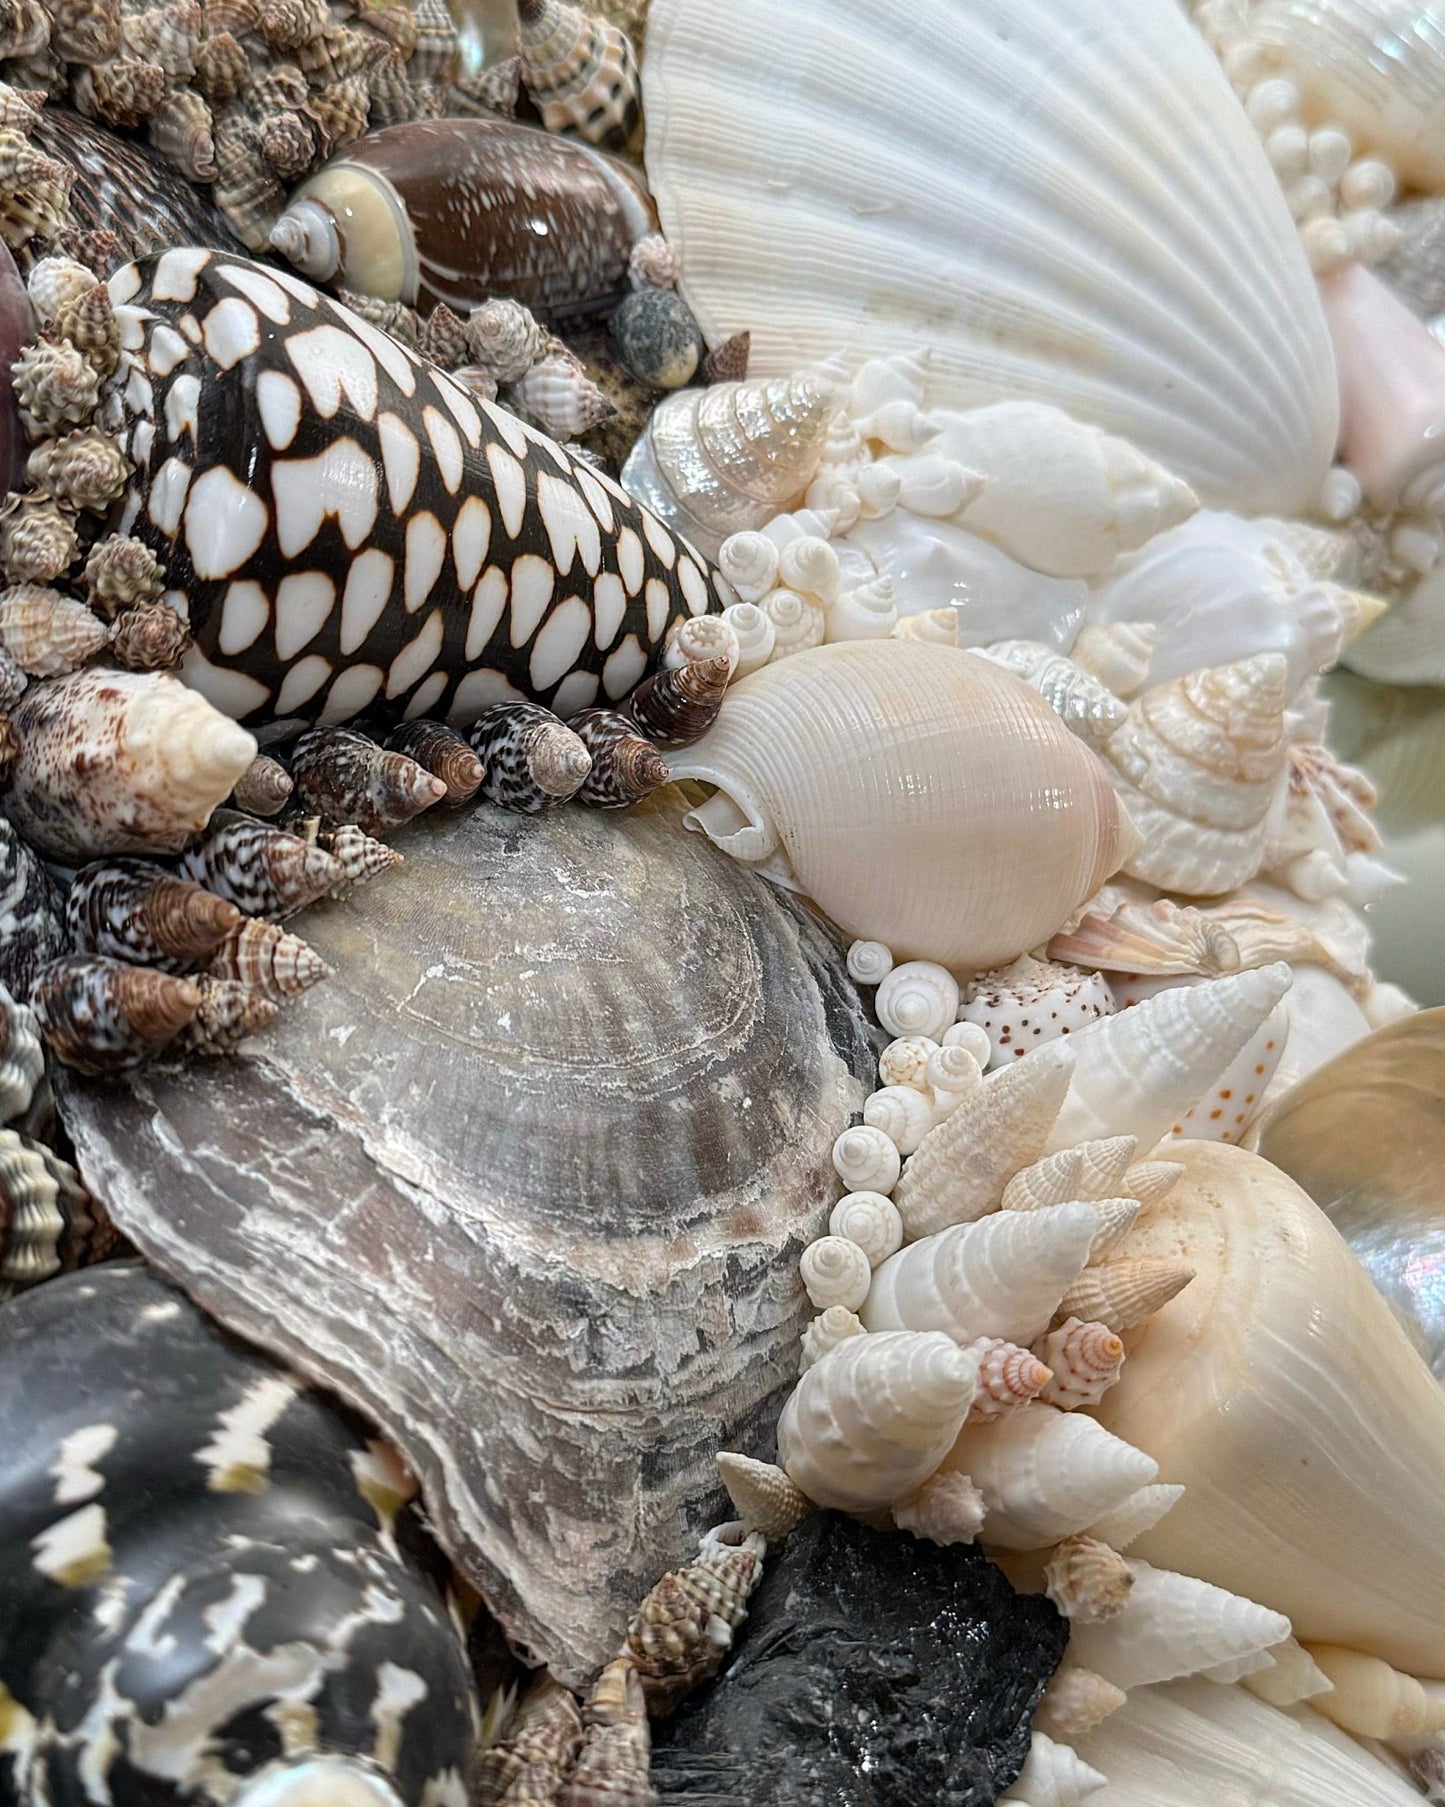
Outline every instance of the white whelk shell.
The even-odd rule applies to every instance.
[[[1194,512],[1199,501],[1190,488],[1130,444],[1087,425],[1054,407],[1031,401],[1009,401],[985,408],[931,415],[938,432],[929,449],[982,473],[986,482],[961,512],[962,523],[1033,569],[1057,577],[1094,577],[1108,570],[1121,553],[1131,551]],[[1039,507],[1039,496],[1048,495],[1048,507]]]
[[[893,1202],[879,1192],[863,1191],[848,1193],[834,1206],[829,1218],[830,1240],[844,1239],[860,1248],[872,1269],[902,1246],[903,1234],[902,1220]],[[840,1300],[828,1303],[846,1303]]]
[[[716,561],[719,570],[732,586],[741,602],[757,603],[778,584],[779,549],[775,542],[760,531],[750,529],[734,533],[722,542]]]
[[[1445,1730],[1445,1700],[1426,1690],[1418,1680],[1391,1667],[1380,1659],[1335,1645],[1308,1642],[1302,1649],[1331,1685],[1312,1700],[1313,1708],[1342,1729],[1358,1737],[1386,1740],[1411,1739]]]
[[[1123,1552],[1140,1536],[1157,1524],[1181,1499],[1185,1490],[1182,1485],[1171,1483],[1154,1483],[1142,1487],[1110,1512],[1105,1514],[1088,1527],[1088,1534]]]
[[[669,757],[671,774],[715,784],[716,794],[685,817],[686,824],[770,879],[810,896],[849,936],[878,938],[900,956],[969,970],[994,965],[1048,939],[1130,851],[1130,830],[1102,767],[1028,687],[983,659],[891,639],[820,647],[764,668],[733,686],[714,726],[697,744]],[[1021,815],[1033,822],[1025,841],[1017,835]]]
[[[1055,1150],[1105,1132],[1136,1134],[1142,1147],[1151,1148],[1208,1089],[1261,1026],[1292,983],[1291,968],[1282,963],[1161,992],[1143,1002],[1075,1032],[1068,1044],[1074,1056],[1073,1079],[1049,1141]]]
[[[916,9],[904,34],[893,12],[861,0],[809,0],[789,16],[806,60],[757,56],[777,16],[767,0],[654,0],[647,42],[648,172],[666,234],[682,255],[684,292],[709,340],[748,322],[756,372],[793,370],[845,346],[851,361],[930,346],[929,404],[966,408],[1026,395],[1124,437],[1218,505],[1303,513],[1316,494],[1334,448],[1335,408],[1329,349],[1309,272],[1272,169],[1214,57],[1178,6],[1123,0],[1101,11],[1045,0],[1022,13],[997,0],[961,19],[951,4]],[[1040,69],[1070,98],[1067,111],[1038,106]],[[1079,240],[1079,189],[1104,197]],[[898,132],[897,95],[909,96],[910,131]],[[1156,170],[1152,184],[1123,175]]]
[[[1032,1722],[1033,1732],[1064,1740],[1087,1733],[1126,1703],[1125,1692],[1091,1671],[1065,1659],[1046,1687]]]
[[[908,1086],[886,1086],[867,1097],[863,1107],[864,1124],[883,1132],[895,1145],[901,1156],[912,1155],[935,1125],[936,1117],[931,1096]]]
[[[893,633],[899,621],[893,580],[885,575],[881,575],[842,593],[827,610],[825,640],[830,642],[887,637]]]
[[[919,1091],[928,1090],[927,1070],[930,1057],[939,1050],[939,1043],[923,1034],[907,1034],[889,1043],[879,1058],[879,1077],[885,1086],[910,1086]]]
[[[976,1361],[943,1335],[899,1333],[846,1339],[803,1374],[783,1410],[778,1427],[778,1461],[801,1490],[818,1505],[856,1512],[875,1511],[914,1494],[939,1466],[953,1444],[974,1396]]]
[[[981,1492],[965,1474],[950,1473],[932,1476],[912,1499],[894,1504],[892,1514],[896,1528],[945,1547],[955,1543],[972,1543],[982,1528],[987,1509]]]
[[[1145,1561],[1128,1561],[1135,1582],[1123,1611],[1110,1621],[1074,1625],[1069,1646],[1074,1659],[1126,1690],[1197,1673],[1243,1657],[1264,1653],[1290,1635],[1290,1623],[1282,1614],[1190,1576],[1155,1568]]]
[[[973,1022],[985,1030],[991,1043],[990,1069],[994,1069],[1114,1012],[1116,1002],[1103,974],[1051,961],[1040,961],[1025,953],[1007,966],[977,975],[968,985],[958,1009],[958,1020]]]
[[[965,1426],[947,1459],[947,1468],[967,1473],[984,1494],[988,1510],[983,1535],[985,1543],[1009,1550],[1041,1550],[1086,1530],[1090,1523],[1156,1478],[1157,1464],[1145,1453],[1109,1434],[1086,1413],[1065,1414],[1036,1403],[992,1421]],[[1110,1673],[1078,1651],[1079,1660]]]
[[[1306,1649],[1295,1638],[1291,1637],[1270,1648],[1271,1665],[1251,1672],[1240,1680],[1259,1699],[1277,1707],[1293,1706],[1328,1691],[1334,1685]]]
[[[1027,1807],[1077,1807],[1106,1786],[1107,1777],[1083,1761],[1069,1745],[1056,1742],[1045,1733],[1034,1730],[1027,1759],[1001,1807],[1022,1803]]]
[[[841,1306],[827,1308],[807,1326],[801,1337],[802,1349],[800,1368],[804,1372],[847,1338],[865,1334],[864,1326],[855,1313]]]
[[[1068,1288],[1083,1272],[1098,1221],[1092,1205],[1077,1202],[1032,1212],[997,1213],[910,1244],[879,1266],[861,1315],[867,1330],[942,1330],[964,1344],[985,1336],[1026,1345],[1042,1332]]]
[[[1075,663],[1095,677],[1119,698],[1128,700],[1147,683],[1159,629],[1153,622],[1121,621],[1089,621],[1082,627],[1071,649],[1071,657]]]
[[[1270,812],[1286,785],[1285,711],[1288,703],[1287,664],[1282,655],[1271,653],[1193,673],[1148,690],[1130,704],[1128,717],[1101,750],[1143,841],[1123,864],[1128,874],[1164,888],[1194,894],[1218,894],[1238,887],[1258,873],[1268,840]]]
[[[908,1238],[915,1241],[953,1225],[974,1221],[997,1209],[1007,1182],[1042,1151],[1071,1085],[1074,1063],[1068,1044],[1054,1043],[990,1076],[965,1093],[957,1105],[929,1133],[912,1157],[895,1191]]]
[[[826,615],[821,605],[801,592],[780,586],[768,592],[756,606],[772,626],[774,638],[771,659],[778,660],[823,645],[826,628]]]
[[[1032,686],[1072,731],[1092,747],[1100,748],[1128,714],[1127,705],[1081,665],[1039,642],[1024,640],[1003,640],[975,650],[1017,674]]]
[[[890,1196],[898,1183],[902,1162],[897,1146],[883,1131],[864,1123],[843,1131],[835,1141],[832,1153],[834,1168],[846,1186],[853,1191],[874,1191]]]
[[[875,1001],[875,1011],[884,1028],[896,1037],[921,1036],[937,1043],[957,1017],[960,998],[959,984],[945,967],[929,961],[913,960],[892,968],[879,983]]]
[[[854,1242],[839,1234],[831,1234],[814,1242],[804,1250],[800,1264],[802,1278],[812,1303],[821,1311],[835,1306],[854,1311],[863,1303],[869,1289],[872,1268],[866,1252]]]
[[[776,631],[770,618],[753,602],[744,602],[728,606],[722,615],[732,629],[738,645],[738,658],[733,674],[734,679],[744,677],[767,664],[772,658],[775,646]]]

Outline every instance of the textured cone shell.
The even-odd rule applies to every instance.
[[[947,1468],[969,1474],[984,1494],[989,1509],[982,1541],[1009,1550],[1041,1549],[1084,1530],[1095,1519],[1153,1480],[1158,1467],[1148,1455],[1105,1432],[1094,1420],[1082,1414],[1063,1414],[1036,1404],[990,1423],[967,1426],[948,1455]]]
[[[1073,1081],[1049,1141],[1056,1150],[1084,1139],[1114,1133],[1135,1134],[1141,1149],[1151,1149],[1210,1088],[1264,1022],[1290,986],[1291,970],[1283,962],[1191,986],[1168,988],[1141,1003],[1081,1029],[1069,1039],[1075,1062]]]
[[[1123,1610],[1109,1621],[1073,1624],[1070,1650],[1076,1660],[1124,1689],[1179,1678],[1266,1650],[1289,1635],[1289,1621],[1280,1614],[1192,1577],[1154,1568],[1149,1563],[1132,1559],[1128,1564],[1135,1581]]]
[[[1065,1291],[1059,1310],[1066,1317],[1106,1324],[1117,1333],[1137,1327],[1179,1293],[1194,1278],[1194,1271],[1186,1262],[1148,1258],[1106,1262],[1090,1268]]]
[[[1068,1739],[1087,1732],[1125,1704],[1125,1692],[1091,1671],[1066,1661],[1054,1674],[1044,1692],[1032,1723],[1035,1734],[1041,1732],[1055,1739]]]
[[[673,778],[696,778],[720,787],[718,795],[689,814],[686,823],[774,881],[812,897],[849,937],[881,940],[900,958],[927,958],[961,970],[999,964],[1046,940],[1120,862],[1127,832],[1103,768],[1026,684],[988,662],[953,649],[889,640],[821,646],[764,668],[731,687],[717,721],[697,745],[668,760]]]
[[[8,1122],[22,1115],[28,1108],[44,1069],[43,1055],[34,1013],[27,1006],[17,1001],[4,986],[0,984],[0,1123]]]
[[[1445,1532],[1445,1401],[1434,1378],[1333,1226],[1300,1189],[1261,1159],[1229,1145],[1185,1142],[1172,1148],[1186,1177],[1129,1233],[1122,1254],[1188,1261],[1198,1277],[1133,1337],[1122,1377],[1097,1408],[1103,1423],[1154,1455],[1170,1479],[1186,1486],[1182,1500],[1134,1546],[1150,1562],[1192,1573],[1288,1614],[1298,1637],[1349,1645],[1416,1675],[1445,1676],[1445,1579],[1437,1559]]]
[[[816,1504],[853,1511],[875,1511],[916,1492],[948,1453],[968,1412],[974,1393],[976,1361],[940,1334],[897,1334],[848,1338],[803,1374],[778,1423],[779,1462],[796,1485]]]
[[[230,931],[240,925],[241,913],[228,901],[144,861],[93,864],[79,871],[67,897],[66,920],[78,949],[175,971],[203,961]]]
[[[1067,1288],[1084,1269],[1098,1220],[1091,1206],[1077,1202],[1029,1213],[998,1213],[914,1243],[888,1259],[876,1270],[861,1315],[868,1330],[943,1330],[963,1343],[990,1336],[1026,1345],[1042,1330]]]
[[[770,1541],[784,1537],[814,1510],[812,1503],[780,1467],[726,1450],[718,1455],[717,1462],[720,1476],[743,1523],[757,1530]]]
[[[1001,1201],[1001,1209],[1025,1210],[1082,1199],[1105,1196],[1114,1191],[1138,1145],[1134,1136],[1122,1136],[1081,1143],[1045,1156],[1013,1176],[1005,1187]]]
[[[1127,1549],[1145,1531],[1157,1524],[1174,1506],[1183,1495],[1185,1489],[1179,1484],[1158,1483],[1142,1487],[1119,1506],[1107,1513],[1088,1528],[1089,1534],[1119,1551]]]
[[[965,9],[939,1],[912,10],[907,31],[869,0],[811,0],[790,13],[790,30],[807,56],[758,56],[776,16],[766,0],[656,0],[650,13],[644,82],[648,173],[667,237],[682,259],[684,292],[710,342],[748,322],[754,375],[782,374],[846,348],[851,360],[930,348],[933,404],[964,407],[1019,397],[1044,400],[1133,442],[1218,506],[1299,513],[1314,499],[1334,452],[1336,401],[1330,349],[1313,283],[1271,169],[1215,60],[1177,7],[1127,0],[1099,12],[1054,0],[976,0]],[[1091,196],[1087,237],[1077,227],[1080,191]],[[1043,75],[1068,105],[1042,103]]]

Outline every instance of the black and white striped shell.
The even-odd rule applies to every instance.
[[[63,1277],[0,1307],[0,1708],[0,1798],[10,1807],[268,1803],[272,1807],[329,1799],[355,1807],[464,1807],[479,1715],[462,1639],[443,1598],[439,1558],[424,1535],[396,1456],[333,1403],[218,1328],[152,1270],[123,1262]]]
[[[126,347],[115,383],[126,400],[125,446],[136,467],[120,523],[168,563],[170,601],[188,615],[194,642],[183,675],[218,707],[244,721],[341,722],[365,710],[388,717],[442,715],[467,723],[491,702],[524,695],[564,714],[628,694],[658,658],[671,623],[724,605],[731,596],[696,553],[608,479],[502,408],[480,400],[392,339],[291,274],[202,249],[179,249],[118,271],[111,281]]]
[[[718,1446],[763,1452],[797,1368],[799,1337],[810,1311],[796,1268],[801,1247],[822,1232],[835,1187],[829,1153],[875,1070],[872,1034],[836,947],[817,919],[681,830],[679,801],[665,791],[621,815],[568,808],[522,819],[490,807],[421,816],[395,834],[406,865],[350,901],[316,906],[296,923],[336,973],[290,1005],[266,1037],[214,1071],[164,1063],[109,1087],[66,1078],[62,1106],[82,1171],[141,1250],[227,1324],[328,1384],[384,1429],[417,1473],[441,1540],[516,1641],[574,1686],[616,1651],[638,1601],[661,1573],[690,1559],[698,1532],[728,1514],[712,1460]]]

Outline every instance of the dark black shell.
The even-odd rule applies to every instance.
[[[29,134],[44,153],[73,167],[78,174],[70,193],[70,211],[78,231],[109,230],[120,240],[123,257],[142,257],[178,244],[202,245],[244,254],[245,250],[203,188],[192,183],[140,141],[114,133],[68,109],[46,106]]]
[[[0,1639],[0,1800],[20,1807],[227,1802],[239,1779],[327,1755],[375,1764],[408,1807],[464,1807],[479,1715],[464,1648],[431,1566],[436,1559],[379,1446],[327,1399],[223,1332],[153,1271],[127,1262],[68,1276],[0,1307]]]
[[[525,696],[565,715],[628,694],[658,658],[670,624],[732,600],[700,557],[611,481],[502,408],[477,400],[452,379],[298,278],[239,259],[187,248],[119,271],[111,283],[127,346],[120,377],[130,418],[127,447],[137,467],[120,522],[168,562],[171,599],[188,614],[195,642],[184,675],[219,707],[247,722],[439,715],[467,724],[490,702]]]

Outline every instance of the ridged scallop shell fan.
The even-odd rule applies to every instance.
[[[782,375],[843,350],[852,362],[922,346],[932,349],[929,403],[960,408],[1033,397],[1129,440],[1187,481],[1206,502],[1247,512],[1300,513],[1314,498],[1333,455],[1337,408],[1332,356],[1315,288],[1270,165],[1216,62],[1174,0],[924,0],[901,11],[864,0],[799,0],[787,10],[789,54],[779,56],[773,0],[654,0],[644,66],[648,174],[665,232],[681,256],[685,293],[711,343],[748,328],[752,377]]]

